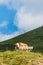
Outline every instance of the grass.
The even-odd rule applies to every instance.
[[[0,62],[4,64],[2,65],[41,65],[39,64],[43,65],[43,54],[39,53],[30,52],[26,51],[18,51],[20,50],[16,51],[15,50],[13,51],[8,51],[0,52]]]

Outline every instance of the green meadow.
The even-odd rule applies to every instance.
[[[15,51],[10,51],[0,52],[0,65],[39,65],[43,65],[43,54],[39,53],[32,52],[24,51],[18,51],[20,50],[17,51],[13,50]],[[1,64],[1,63],[2,63],[3,64]]]

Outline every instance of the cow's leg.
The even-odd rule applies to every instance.
[[[16,50],[19,48],[15,47],[15,51]]]

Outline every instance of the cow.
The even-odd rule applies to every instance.
[[[33,49],[33,46],[29,46],[25,43],[19,42],[15,44],[15,49],[18,50],[23,50],[27,51],[28,50],[29,51]]]

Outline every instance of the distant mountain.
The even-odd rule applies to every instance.
[[[34,48],[34,50],[38,51],[42,51],[43,53],[43,26],[41,27],[40,27],[31,31],[27,32],[23,34],[13,38],[5,41],[4,42],[0,42],[0,49],[2,49],[6,47],[7,45],[11,50],[16,42],[21,42],[26,43],[30,46],[33,46]],[[13,45],[13,46],[12,47],[12,45]]]

